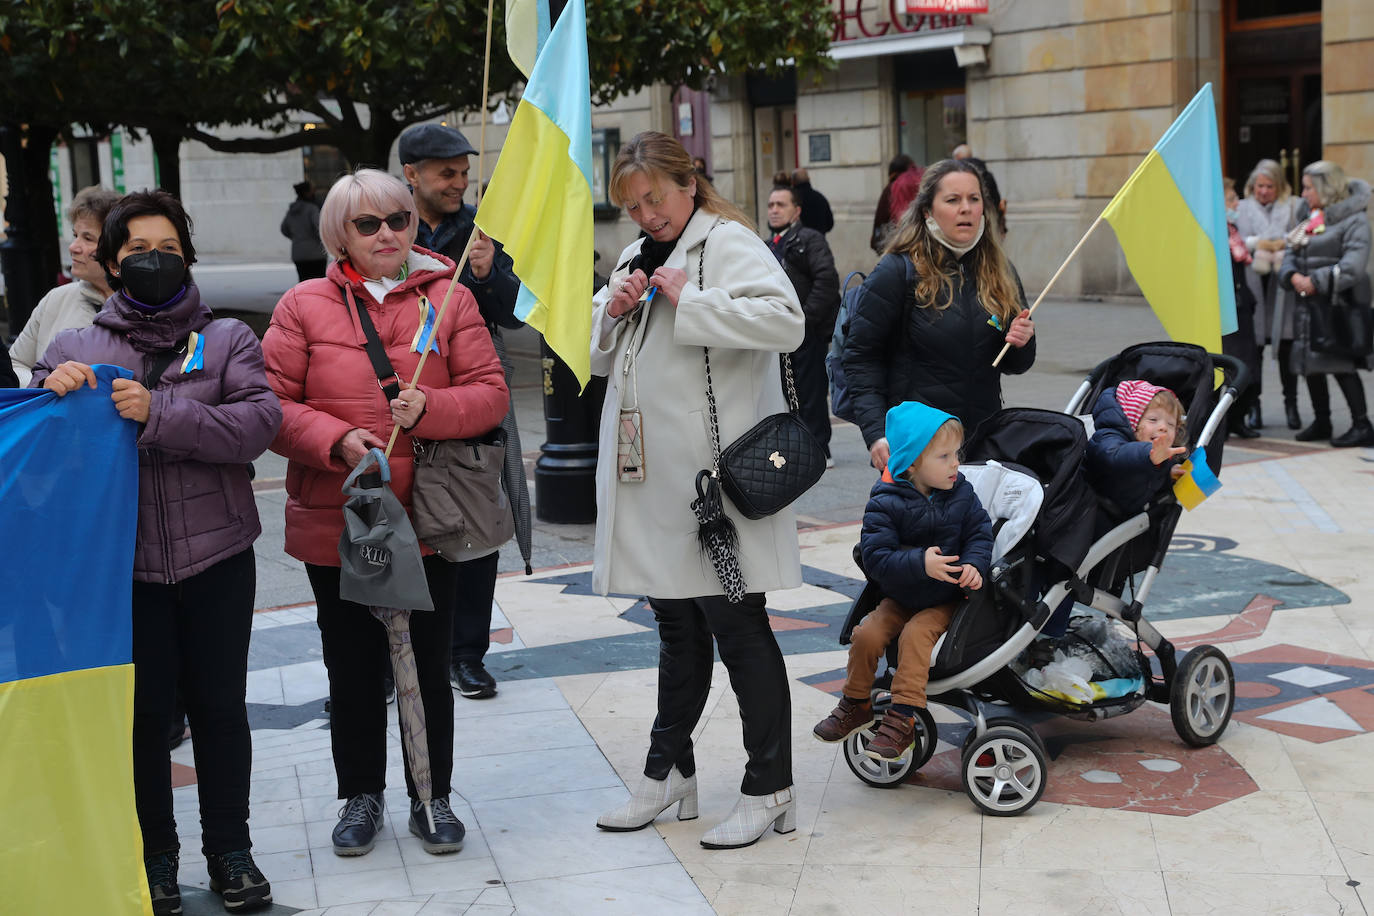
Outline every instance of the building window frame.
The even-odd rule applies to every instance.
[[[593,214],[594,220],[611,221],[618,219],[621,211],[612,201],[610,195],[610,180],[613,164],[620,148],[620,129],[616,127],[592,128],[592,180]]]

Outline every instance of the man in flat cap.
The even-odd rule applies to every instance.
[[[419,218],[416,244],[459,261],[472,232],[478,232],[459,281],[473,293],[505,370],[507,385],[511,385],[512,365],[506,353],[500,329],[524,326],[513,314],[520,285],[512,270],[512,262],[499,245],[475,228],[475,208],[462,200],[469,184],[469,156],[478,153],[460,131],[444,125],[428,123],[412,126],[400,135],[398,152],[405,179],[409,183]],[[490,644],[490,630],[499,551],[487,556],[457,563],[458,598],[452,632],[451,684],[465,698],[480,699],[496,695],[496,683],[482,662]],[[507,466],[502,478],[518,529],[529,532],[529,501],[513,404],[502,425],[506,433]]]

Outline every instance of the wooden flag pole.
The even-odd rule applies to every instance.
[[[428,341],[422,341],[422,350],[415,373],[407,389],[412,390],[416,388],[428,355],[432,350],[430,344],[437,333],[460,276],[467,264],[473,244],[479,232],[475,224],[456,266],[451,280],[435,319],[432,332]],[[484,74],[480,110],[479,147],[478,154],[478,184],[477,197],[480,205],[482,189],[487,111],[487,98],[490,64],[493,11],[493,0],[488,0],[485,45]],[[384,454],[389,458],[400,431],[399,424],[394,426]]]
[[[1102,221],[1106,211],[1099,215],[1054,274],[1031,306],[1027,314],[1031,316],[1070,262],[1084,245],[1088,238]],[[1011,347],[1011,343],[1006,343],[992,363],[994,367],[998,366]]]

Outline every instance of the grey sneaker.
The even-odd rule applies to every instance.
[[[157,916],[179,916],[183,912],[178,880],[179,854],[174,851],[154,854],[145,858],[145,870],[151,897],[153,913]]]
[[[247,911],[269,905],[272,900],[270,884],[254,862],[250,850],[244,849],[221,854],[208,854],[206,858],[210,890],[221,895],[226,909],[231,912]]]
[[[340,819],[332,833],[332,843],[337,856],[358,856],[366,854],[373,849],[381,823],[384,805],[382,793],[364,793],[349,798],[340,811]]]

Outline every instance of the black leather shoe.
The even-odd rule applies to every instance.
[[[1326,439],[1330,439],[1332,435],[1332,427],[1329,418],[1316,418],[1311,424],[1297,433],[1294,438],[1298,441],[1314,441]]]
[[[1300,415],[1295,401],[1285,401],[1285,407],[1286,421],[1287,425],[1290,430],[1299,430],[1302,425]]]
[[[430,818],[426,813],[424,803],[413,798],[410,802],[409,831],[420,838],[425,851],[435,855],[456,852],[461,849],[465,833],[465,827],[452,811],[447,798],[434,798],[430,804],[434,830],[429,827]]]
[[[1350,430],[1338,437],[1332,438],[1331,446],[1341,448],[1374,445],[1374,427],[1367,418],[1355,422]]]
[[[349,798],[340,812],[340,820],[331,834],[335,855],[346,856],[358,856],[366,854],[373,849],[382,819],[384,806],[382,793],[362,793]]]
[[[244,849],[221,854],[210,854],[206,856],[210,890],[222,897],[225,909],[232,913],[267,907],[272,902],[271,885],[254,862],[250,850]]]
[[[481,699],[493,697],[497,691],[495,679],[489,674],[480,660],[460,659],[452,663],[450,670],[450,681],[453,687],[458,690],[463,697],[471,699]]]
[[[1259,430],[1249,425],[1243,420],[1228,423],[1228,432],[1232,435],[1245,439],[1252,439],[1260,437],[1262,435]]]
[[[1261,409],[1259,403],[1255,403],[1251,407],[1243,419],[1243,424],[1255,431],[1255,436],[1260,435],[1257,431],[1263,428],[1263,423],[1261,413]],[[1251,439],[1254,436],[1244,436]]]

